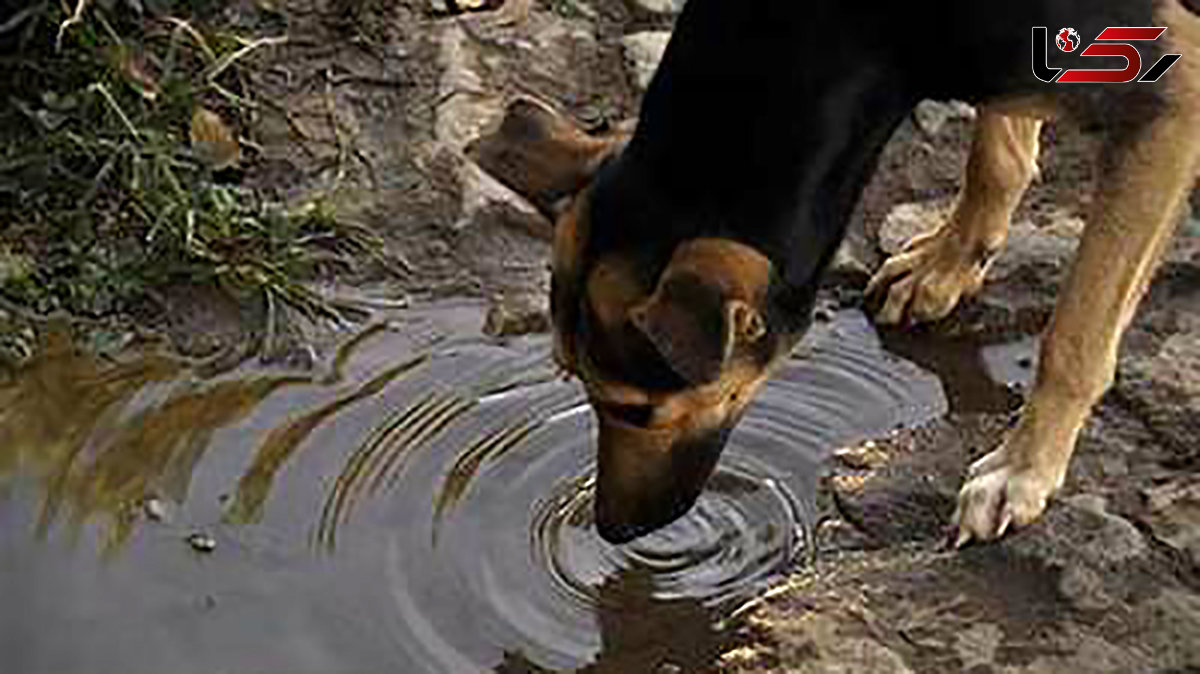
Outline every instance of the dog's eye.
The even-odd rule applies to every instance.
[[[627,424],[643,428],[649,426],[652,420],[654,412],[654,407],[650,405],[636,405],[604,404],[599,406],[601,411],[610,417]]]

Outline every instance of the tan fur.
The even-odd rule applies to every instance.
[[[1011,215],[1027,186],[1037,172],[1038,133],[1043,121],[1037,116],[1018,116],[1029,113],[1008,103],[997,109],[984,106],[977,121],[963,188],[953,211],[945,223],[909,242],[904,252],[889,259],[872,278],[866,291],[868,296],[878,296],[886,289],[886,299],[875,317],[880,324],[937,320],[949,314],[959,301],[980,291],[988,267],[1005,243]]]
[[[552,258],[552,302],[570,307],[570,303],[576,302],[584,287],[583,272],[580,259],[588,231],[585,213],[587,198],[586,192],[574,200],[572,206],[559,218],[554,231]],[[552,316],[554,327],[554,360],[566,373],[579,375],[579,367],[575,335],[576,310],[572,307],[567,309],[559,308]]]
[[[954,519],[958,529],[957,543],[997,538],[1012,525],[1025,525],[1038,517],[1064,479],[1078,434],[1093,405],[1113,381],[1120,337],[1128,324],[1179,219],[1189,189],[1200,168],[1200,19],[1172,0],[1158,6],[1158,25],[1167,25],[1170,51],[1184,55],[1170,76],[1167,109],[1125,147],[1112,149],[1119,153],[1118,169],[1106,178],[1050,324],[1044,337],[1036,384],[1017,425],[999,448],[972,465]]]
[[[628,133],[624,131],[607,136],[590,136],[542,102],[527,98],[520,98],[511,103],[498,130],[471,144],[467,152],[479,165],[515,191],[523,195],[549,217],[557,218],[587,184],[603,159],[619,149],[628,139]]]
[[[675,371],[695,385],[722,377],[737,349],[752,344],[765,333],[762,315],[771,266],[769,259],[749,246],[728,239],[698,238],[678,244],[652,295],[629,311],[630,320],[651,340]]]

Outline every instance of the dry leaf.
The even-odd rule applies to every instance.
[[[199,106],[193,113],[190,130],[190,138],[192,149],[198,159],[214,170],[220,170],[236,164],[240,159],[240,147],[234,134],[217,113]]]
[[[118,68],[125,76],[130,85],[149,101],[154,101],[160,93],[160,88],[145,59],[141,54],[129,49],[122,49],[117,56]]]

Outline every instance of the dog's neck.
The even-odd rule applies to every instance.
[[[788,27],[760,33],[764,38],[749,46],[737,27],[706,19],[704,6],[682,16],[670,46],[643,104],[638,129],[623,155],[599,177],[595,197],[595,244],[604,250],[647,240],[647,231],[665,247],[689,238],[710,236],[734,238],[758,249],[772,260],[785,284],[796,289],[810,290],[839,243],[852,210],[883,146],[915,101],[890,70],[827,37],[820,44],[796,38],[796,31]],[[800,21],[803,14],[789,12],[778,21]],[[725,4],[723,20],[729,22],[729,6]]]

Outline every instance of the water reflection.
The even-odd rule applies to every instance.
[[[12,382],[0,385],[0,494],[9,493],[0,520],[7,573],[38,616],[5,663],[19,671],[275,671],[306,672],[399,670],[407,673],[552,671],[635,672],[667,664],[690,670],[718,652],[717,619],[809,551],[807,504],[822,456],[840,444],[941,414],[946,406],[937,380],[909,363],[886,354],[862,315],[845,314],[770,383],[730,441],[718,472],[691,514],[659,532],[621,548],[604,544],[592,527],[593,421],[578,385],[556,378],[544,336],[499,342],[481,336],[482,306],[452,305],[416,310],[361,331],[331,356],[326,370],[307,375],[248,370],[201,380],[148,348],[117,361],[101,361],[72,350],[63,335],[50,334],[43,354]],[[58,546],[51,533],[61,524],[71,540],[90,530],[110,563],[98,566],[83,546]],[[28,618],[13,607],[0,606],[0,637],[8,638]],[[168,522],[149,522],[143,510],[149,496],[175,504]],[[217,549],[202,557],[182,543],[195,530],[211,534]],[[129,635],[150,629],[157,636],[141,648],[122,648]],[[31,520],[42,542],[14,534]],[[88,631],[77,631],[78,615],[87,615]]]
[[[192,472],[210,443],[213,431],[240,420],[268,395],[284,386],[303,383],[305,379],[291,376],[257,376],[239,380],[208,383],[176,380],[182,370],[176,362],[151,352],[131,361],[106,363],[74,350],[65,331],[48,333],[44,348],[20,378],[0,392],[0,472],[22,471],[33,475],[43,484],[43,499],[35,530],[44,537],[56,521],[65,517],[74,536],[91,519],[106,519],[103,549],[109,555],[128,540],[141,512],[140,504],[150,495],[159,494],[180,503],[186,498]]]
[[[428,360],[428,355],[422,355],[387,369],[352,392],[302,415],[294,421],[274,428],[261,443],[250,466],[238,482],[235,497],[227,513],[226,521],[239,524],[247,524],[260,521],[264,504],[273,484],[275,476],[280,469],[315,430],[340,412],[356,403],[381,392],[386,386]],[[333,377],[325,382],[338,381],[341,377]],[[334,373],[341,369],[335,366]],[[342,475],[337,482],[342,484]]]

